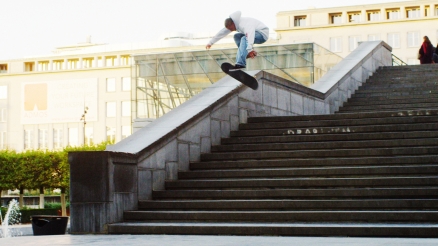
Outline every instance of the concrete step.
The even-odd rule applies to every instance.
[[[387,110],[391,110],[391,111],[399,109],[404,109],[402,110],[411,109],[423,109],[438,108],[438,102],[426,103],[416,103],[410,102],[406,101],[408,102],[403,103],[380,105],[351,105],[347,104],[340,108],[338,112],[348,112],[366,111]]]
[[[276,189],[283,188],[313,188],[336,187],[371,187],[375,188],[380,187],[389,187],[393,188],[402,187],[429,186],[438,186],[438,176],[426,176],[416,175],[418,176],[386,177],[342,177],[328,178],[312,177],[276,178],[260,178],[220,179],[187,180],[165,181],[165,190],[177,190],[200,189],[249,189],[272,188]]]
[[[250,144],[259,143],[257,144],[270,143],[274,144],[285,143],[317,142],[322,142],[353,141],[376,140],[406,139],[425,138],[438,138],[438,131],[405,131],[403,132],[389,132],[367,133],[354,133],[344,134],[340,137],[339,134],[326,134],[304,135],[271,136],[247,137],[241,137],[221,138],[221,144],[223,145],[212,146],[212,150],[220,149],[227,145],[246,144]]]
[[[290,189],[246,189],[224,190],[218,190],[214,189],[208,190],[173,190],[153,191],[151,196],[155,199],[220,199],[224,200],[247,199],[342,199],[340,198],[349,199],[371,198],[375,199],[379,198],[392,199],[407,199],[411,198],[422,199],[438,199],[438,187],[434,186],[427,186],[425,187],[410,187],[406,188],[402,187],[392,188],[316,188]]]
[[[361,157],[352,157],[312,158],[302,159],[299,158],[289,159],[247,160],[229,161],[192,162],[190,164],[190,169],[193,170],[229,169],[254,168],[282,168],[286,167],[290,168],[297,167],[341,167],[345,166],[349,167],[356,166],[363,166],[365,165],[370,166],[393,165],[415,165],[438,164],[438,156],[434,154],[432,155],[425,155],[411,156],[407,155],[391,156],[382,156],[376,157],[370,156],[365,158]]]
[[[397,88],[405,88],[408,90],[412,88],[412,89],[421,88],[428,88],[435,89],[438,83],[436,81],[428,79],[423,79],[425,80],[408,81],[410,80],[402,81],[398,80],[394,82],[390,81],[385,81],[381,80],[377,81],[372,81],[374,82],[368,81],[369,82],[363,84],[359,88],[359,90],[375,90]]]
[[[377,97],[388,96],[415,96],[413,95],[422,96],[426,96],[428,95],[432,96],[436,96],[438,93],[438,91],[436,90],[431,90],[427,91],[423,90],[417,91],[396,91],[392,92],[388,91],[386,92],[382,92],[378,91],[370,93],[368,92],[361,93],[359,89],[358,91],[355,92],[354,97],[368,97],[371,95],[374,97],[379,96]]]
[[[124,217],[125,221],[170,221],[175,222],[184,221],[201,222],[199,221],[220,222],[228,222],[232,221],[241,222],[328,222],[387,222],[409,222],[416,221],[417,223],[424,222],[438,222],[438,211],[381,211],[377,210],[363,211],[345,210],[347,211],[310,211],[306,210],[298,211],[202,211],[155,211],[124,211]]]
[[[139,201],[139,210],[224,210],[249,210],[247,211],[256,210],[260,211],[267,210],[294,211],[297,210],[307,210],[324,209],[336,211],[337,210],[407,210],[411,209],[420,210],[435,210],[438,206],[438,199],[342,199],[336,200],[332,199],[324,200],[301,200],[284,199],[280,200],[169,200],[149,200]]]
[[[319,158],[324,158],[361,157],[366,158],[376,156],[390,156],[413,155],[434,155],[438,154],[438,146],[425,147],[402,147],[384,148],[386,147],[376,148],[351,149],[345,148],[346,149],[318,150],[274,151],[252,152],[229,152],[209,153],[201,154],[201,161],[223,161],[238,160],[251,159],[255,160],[274,159],[289,159],[312,158],[310,159]]]
[[[332,134],[347,135],[351,133],[363,133],[394,132],[421,131],[428,131],[426,130],[434,131],[438,128],[436,123],[412,123],[410,124],[399,124],[377,125],[346,126],[328,127],[314,127],[302,128],[292,127],[276,129],[268,129],[248,130],[232,131],[230,134],[231,137],[243,137],[266,136],[304,135],[323,135]]]
[[[429,123],[434,122],[438,122],[438,115],[427,115],[425,116],[395,117],[377,118],[346,119],[322,120],[314,120],[304,121],[296,120],[277,122],[265,122],[255,123],[239,124],[239,130],[271,129],[291,128],[306,127],[348,127],[353,126],[376,125],[403,124]]]
[[[344,103],[343,107],[354,106],[361,106],[378,105],[382,105],[403,104],[409,104],[414,103],[412,104],[425,103],[437,103],[438,105],[438,98],[434,97],[432,98],[419,98],[411,99],[407,100],[406,98],[404,99],[398,99],[390,100],[392,99],[378,100],[371,100],[364,98],[356,100],[350,100],[346,103]]]
[[[390,112],[353,112],[340,114],[320,115],[312,115],[290,116],[284,116],[262,117],[254,117],[248,118],[248,123],[278,122],[301,121],[308,121],[331,120],[358,119],[375,118],[385,118],[400,117],[423,116],[429,116],[438,115],[438,109],[426,109],[424,110],[420,109],[418,110],[398,110]]]
[[[412,139],[401,139],[379,140],[350,141],[339,141],[317,142],[308,142],[286,143],[268,143],[246,144],[223,145],[213,146],[211,150],[212,153],[223,152],[236,152],[259,151],[267,151],[290,150],[296,150],[337,149],[372,148],[379,148],[384,147],[388,148],[399,147],[433,146],[438,146],[438,138],[414,138]]]
[[[263,168],[255,169],[249,168],[233,170],[231,169],[204,170],[192,171],[184,171],[178,172],[178,180],[195,179],[216,179],[259,178],[273,178],[296,177],[347,177],[386,176],[397,177],[405,175],[433,175],[438,174],[438,165],[430,165],[424,164],[422,165],[414,165],[370,166],[356,166],[334,167],[281,168]]]
[[[200,235],[264,235],[287,236],[350,236],[373,237],[436,237],[438,234],[438,226],[434,223],[395,223],[391,224],[387,223],[311,223],[210,223],[190,223],[186,222],[182,223],[170,223],[166,222],[158,223],[134,222],[136,223],[116,223],[108,225],[108,234],[177,234]]]
[[[379,92],[377,93],[382,93],[403,92],[424,92],[422,91],[429,92],[434,92],[430,94],[434,94],[438,93],[436,89],[438,85],[432,84],[434,85],[424,85],[424,82],[421,86],[415,85],[403,84],[399,84],[398,88],[394,86],[392,87],[385,87],[379,86],[369,85],[363,88],[359,88],[359,90],[354,94],[369,94]]]

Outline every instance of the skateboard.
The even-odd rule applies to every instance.
[[[232,64],[225,62],[226,63],[222,63],[221,68],[223,71],[225,73],[229,75],[240,82],[254,90],[257,90],[258,86],[258,83],[256,79],[252,76],[241,70],[230,71],[228,71],[234,67]]]

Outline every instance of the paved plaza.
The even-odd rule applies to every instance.
[[[129,245],[156,246],[213,246],[238,245],[249,246],[282,245],[305,246],[403,246],[434,246],[438,245],[438,239],[400,238],[355,238],[333,237],[279,237],[257,236],[203,236],[181,235],[70,235],[69,234],[56,236],[25,236],[10,238],[0,238],[0,245],[10,246],[15,245],[25,246],[60,245],[93,245],[97,246],[120,245],[128,246]]]

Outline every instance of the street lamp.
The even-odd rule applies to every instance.
[[[84,125],[83,128],[83,143],[85,147],[86,144],[86,134],[85,136],[86,132],[85,134],[86,124],[86,116],[88,109],[88,107],[85,107],[84,110],[84,112],[80,120],[81,122],[82,120]]]

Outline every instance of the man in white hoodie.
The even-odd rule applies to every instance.
[[[269,37],[269,28],[264,24],[258,20],[253,18],[247,17],[241,17],[241,13],[242,12],[238,11],[231,14],[230,17],[225,20],[225,28],[221,29],[209,42],[206,46],[207,51],[212,45],[233,31],[238,31],[234,36],[235,42],[238,48],[236,59],[235,69],[239,69],[246,68],[246,58],[254,58],[257,54],[253,47],[254,44],[261,44],[267,41]]]

